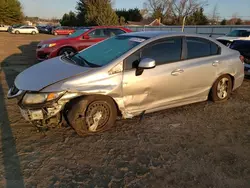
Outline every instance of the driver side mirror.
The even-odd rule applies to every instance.
[[[83,39],[90,39],[90,36],[89,35],[85,35],[84,34]]]
[[[136,76],[140,76],[144,71],[144,69],[151,69],[155,68],[156,64],[155,60],[150,58],[146,58],[142,59],[139,63],[138,68],[136,70]]]
[[[138,66],[138,68],[145,69],[150,69],[155,68],[156,64],[155,60],[150,58],[145,58],[141,60]]]

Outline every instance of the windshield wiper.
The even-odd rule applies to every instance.
[[[87,65],[90,67],[100,67],[100,65],[97,65],[89,62],[84,58],[80,56],[74,56],[77,58],[81,60]]]
[[[77,64],[76,61],[73,60],[70,55],[66,54],[63,56],[61,57],[64,58],[68,60],[69,61],[74,62],[72,63]]]

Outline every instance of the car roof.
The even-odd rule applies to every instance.
[[[122,28],[124,27],[116,26],[91,26],[89,27],[87,28]]]
[[[146,38],[157,38],[166,37],[173,36],[171,37],[178,36],[183,36],[198,37],[205,38],[211,40],[213,39],[211,37],[207,37],[203,35],[193,34],[183,32],[167,31],[142,31],[140,32],[135,32],[123,34],[122,35],[126,36],[130,36]]]

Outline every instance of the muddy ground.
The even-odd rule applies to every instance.
[[[245,80],[241,88],[236,91],[228,102],[217,104],[210,102],[205,102],[167,110],[147,115],[140,124],[138,118],[118,121],[113,129],[101,135],[86,137],[79,137],[70,127],[49,131],[46,136],[39,132],[21,117],[15,100],[7,100],[6,96],[8,89],[12,84],[15,77],[19,72],[35,63],[35,50],[37,43],[41,40],[53,37],[48,35],[14,35],[6,33],[0,33],[0,60],[1,64],[0,93],[0,187],[96,187],[144,187],[154,187],[158,188],[165,187],[178,188],[182,187],[193,188],[201,187],[220,188],[250,188],[250,80]]]

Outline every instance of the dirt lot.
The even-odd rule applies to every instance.
[[[49,131],[46,136],[40,133],[21,117],[15,100],[7,100],[6,96],[8,89],[12,84],[15,77],[20,71],[35,63],[35,50],[37,43],[41,40],[53,37],[48,35],[13,35],[6,33],[0,33],[0,60],[1,64],[0,81],[0,147],[0,186],[5,187],[100,187],[158,187],[180,187],[241,188],[250,188],[250,80],[245,80],[243,86],[233,94],[232,98],[226,103],[215,104],[211,102],[205,102],[167,110],[145,116],[142,122],[138,124],[138,119],[118,121],[115,128],[101,135],[88,137],[79,137],[70,127]]]

